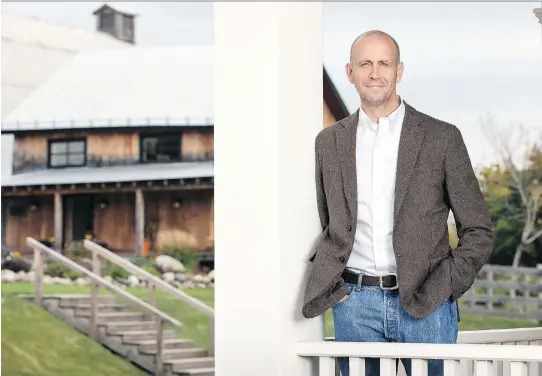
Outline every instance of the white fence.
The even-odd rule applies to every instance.
[[[297,355],[305,357],[319,357],[319,376],[330,376],[339,375],[335,358],[342,357],[349,357],[350,376],[365,376],[365,358],[380,358],[380,376],[402,376],[407,375],[401,365],[397,374],[396,360],[401,358],[412,359],[412,376],[427,376],[427,361],[433,359],[444,359],[444,376],[542,376],[542,328],[477,331],[459,332],[458,344],[410,344],[388,343],[360,343],[334,342],[332,337],[328,341],[314,342],[302,342],[298,344]]]

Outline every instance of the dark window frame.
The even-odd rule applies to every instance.
[[[79,167],[83,167],[87,165],[87,141],[86,137],[80,137],[78,138],[73,138],[51,139],[48,140],[47,159],[47,167],[51,169],[60,168]],[[52,153],[52,146],[55,144],[65,143],[68,145],[75,142],[83,142],[83,152],[73,152],[71,153],[68,151],[64,153]],[[52,155],[64,155],[68,156],[67,160],[65,164],[57,165],[52,164]],[[69,154],[76,155],[83,154],[83,160],[81,164],[69,163]],[[69,149],[69,146],[66,147]]]
[[[162,163],[166,163],[181,162],[183,158],[182,147],[182,133],[157,133],[148,132],[144,133],[141,133],[139,139],[139,161],[141,164]],[[162,160],[158,159],[154,160],[145,160],[144,155],[146,151],[144,147],[145,140],[150,138],[169,138],[177,140],[178,150],[178,157],[168,160]]]

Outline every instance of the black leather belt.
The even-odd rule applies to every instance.
[[[349,270],[345,270],[342,274],[342,277],[345,283],[359,284],[358,283],[361,275],[361,285],[370,286],[375,286],[379,287],[384,290],[394,290],[398,289],[397,276],[393,274],[382,276],[374,276],[362,275]]]

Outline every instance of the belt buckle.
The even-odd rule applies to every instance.
[[[395,276],[396,280],[396,285],[391,287],[384,287],[383,284],[383,279],[382,275],[380,276],[379,277],[379,284],[381,289],[384,290],[394,290],[398,289],[398,281],[397,274],[395,273],[391,273],[387,275],[390,275]]]

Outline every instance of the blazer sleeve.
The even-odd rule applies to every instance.
[[[461,133],[457,127],[453,126],[446,151],[445,164],[445,186],[448,200],[456,222],[458,237],[458,245],[456,249],[452,250],[450,260],[451,270],[452,298],[457,301],[471,286],[483,266],[491,255],[494,245],[494,237],[489,209],[481,191],[479,183],[473,169],[469,155]]]
[[[324,186],[322,164],[323,161],[321,152],[321,148],[319,145],[319,135],[317,135],[315,143],[315,177],[316,195],[317,207],[319,215],[322,231],[328,226],[329,222],[329,216]]]

